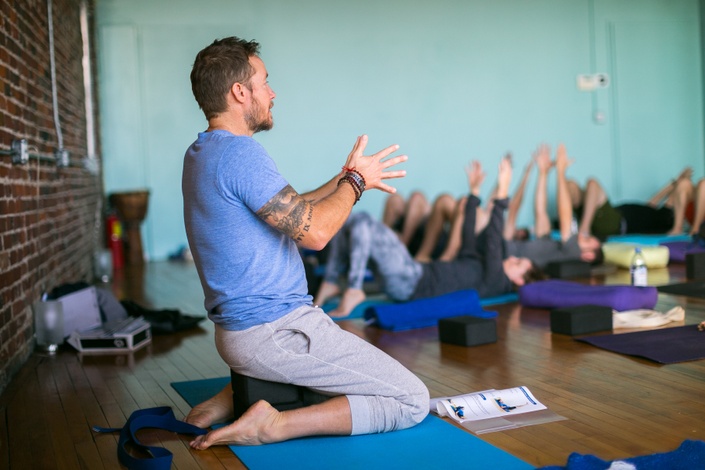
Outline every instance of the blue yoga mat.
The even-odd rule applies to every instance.
[[[489,444],[477,437],[433,415],[429,415],[422,423],[410,429],[380,434],[352,436],[333,436],[311,437],[260,446],[228,446],[250,470],[268,470],[276,466],[292,470],[331,470],[360,469],[371,470],[452,468],[530,469],[534,467],[508,453]],[[210,379],[172,383],[172,387],[192,406],[217,393],[228,382],[229,378]]]
[[[705,461],[705,442],[694,440],[685,440],[675,451],[641,456],[623,459],[616,461],[605,461],[593,455],[583,455],[576,453],[570,455],[566,466],[553,466],[541,467],[541,470],[602,470],[610,468],[621,468],[625,469],[632,468],[643,470],[692,469],[702,468]],[[620,464],[614,462],[625,462]],[[628,467],[625,463],[632,465]]]
[[[363,318],[364,313],[367,308],[379,305],[384,305],[393,304],[394,302],[384,297],[379,297],[375,298],[369,298],[356,306],[347,317],[332,318],[336,321],[341,320],[347,320]],[[321,308],[327,313],[336,308],[339,302],[339,297],[333,301],[325,303]]]
[[[395,331],[437,326],[439,319],[464,315],[474,316],[482,318],[495,318],[498,312],[483,310],[477,291],[470,289],[454,292],[444,295],[388,305],[375,305],[368,308],[364,313],[364,318],[383,329]]]
[[[348,320],[362,318],[364,317],[364,312],[370,308],[374,309],[380,306],[391,305],[396,303],[385,297],[378,297],[376,298],[369,298],[357,305],[349,315],[345,317],[333,318],[335,320]],[[518,294],[513,292],[497,296],[484,298],[479,299],[479,305],[482,306],[496,305],[518,301]],[[329,312],[337,307],[338,303],[338,298],[334,301],[328,302],[321,307],[325,312]],[[405,301],[396,305],[404,305]]]

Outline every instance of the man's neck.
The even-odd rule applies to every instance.
[[[217,130],[224,130],[236,135],[252,136],[253,132],[249,128],[243,119],[235,119],[231,116],[221,114],[221,115],[214,117],[209,120],[209,125],[207,131],[209,132]]]

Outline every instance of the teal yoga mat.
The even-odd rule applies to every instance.
[[[631,243],[639,245],[658,245],[665,242],[686,241],[692,241],[692,236],[685,234],[677,235],[655,234],[625,234],[623,235],[617,235],[609,236],[607,241],[610,242]]]
[[[329,470],[333,468],[337,470],[354,469],[374,470],[451,468],[532,469],[531,465],[463,430],[433,415],[429,415],[422,423],[410,429],[380,434],[352,436],[326,436],[305,438],[261,446],[228,446],[250,470],[266,470],[277,467],[293,470]],[[172,383],[172,387],[192,406],[217,393],[228,383],[229,377]]]

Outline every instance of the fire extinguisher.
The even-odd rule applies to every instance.
[[[115,269],[121,269],[124,265],[124,258],[123,235],[122,225],[119,219],[115,213],[110,213],[106,219],[106,224],[107,246],[110,250],[112,255],[113,267]]]

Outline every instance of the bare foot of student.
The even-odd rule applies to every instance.
[[[282,414],[265,401],[261,400],[254,404],[237,420],[231,424],[197,437],[189,444],[193,449],[204,450],[213,445],[258,445],[278,441],[274,432]]]
[[[212,424],[224,421],[234,416],[234,412],[232,396],[232,389],[230,383],[218,393],[218,394],[204,402],[197,405],[191,410],[184,420],[188,423],[204,429],[210,427]]]
[[[430,256],[423,254],[418,254],[413,258],[417,261],[421,263],[430,263],[432,260]]]
[[[339,318],[348,316],[356,306],[363,302],[366,298],[364,291],[360,289],[347,289],[343,295],[337,308],[327,313],[329,316],[335,318]]]
[[[338,285],[334,283],[327,281],[323,281],[319,287],[319,288],[314,299],[314,304],[320,307],[331,298],[336,296],[340,294],[340,289]]]

